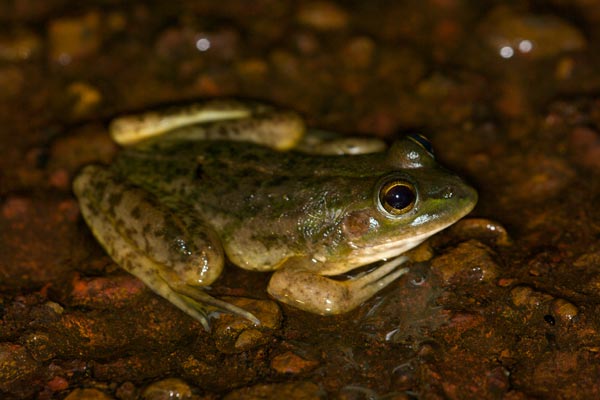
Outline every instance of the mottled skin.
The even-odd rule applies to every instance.
[[[380,142],[357,141],[303,138],[303,124],[296,114],[259,105],[237,102],[207,102],[159,113],[149,113],[117,120],[113,125],[113,137],[126,147],[111,166],[87,166],[75,180],[74,190],[79,199],[82,213],[98,240],[118,264],[142,280],[151,288],[208,327],[207,317],[213,311],[230,311],[260,323],[252,314],[208,295],[204,289],[220,275],[225,257],[241,268],[259,271],[275,271],[269,283],[269,293],[277,299],[305,310],[321,314],[338,314],[353,309],[408,270],[401,265],[408,259],[401,254],[467,214],[476,204],[477,193],[459,178],[438,165],[423,140],[415,136],[398,141],[387,152],[359,153],[379,148]],[[380,260],[388,260],[376,269],[350,280],[341,281],[328,278]],[[399,200],[391,205],[387,200],[399,189]]]

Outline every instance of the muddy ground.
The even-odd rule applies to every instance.
[[[600,4],[584,0],[485,2],[458,0],[340,2],[242,1],[129,1],[10,0],[0,3],[0,396],[4,399],[203,399],[326,398],[355,399],[590,399],[600,395]],[[480,202],[468,218],[430,240],[422,250],[428,261],[412,265],[411,272],[353,312],[337,317],[318,317],[274,302],[265,292],[268,274],[246,272],[231,266],[212,288],[212,294],[229,298],[268,321],[259,329],[231,315],[215,319],[211,333],[115,265],[104,253],[83,222],[69,185],[76,172],[88,162],[109,162],[118,150],[105,130],[111,116],[214,96],[259,99],[302,112],[310,125],[350,134],[374,135],[390,142],[406,132],[420,131],[431,139],[439,161],[462,175],[479,190]]]

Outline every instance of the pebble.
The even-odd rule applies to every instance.
[[[12,65],[0,67],[0,99],[5,99],[12,98],[21,94],[25,83],[25,77],[23,71],[19,67]]]
[[[222,314],[219,318],[214,321],[211,333],[215,341],[215,345],[218,350],[226,354],[237,354],[262,345],[269,340],[271,332],[280,326],[282,317],[281,310],[275,302],[268,300],[257,300],[240,297],[231,297],[223,296],[223,300],[249,311],[253,313],[261,322],[260,326],[254,327],[253,323],[243,317],[231,314]]]
[[[490,282],[495,280],[499,274],[499,267],[495,261],[491,250],[483,244],[475,240],[469,240],[469,241],[461,243],[455,248],[433,259],[431,264],[432,272],[439,275],[444,285],[453,284],[471,284],[477,282]]]
[[[282,374],[297,374],[310,371],[317,367],[320,363],[317,361],[304,358],[290,351],[287,351],[274,357],[271,361],[271,368]]]
[[[499,6],[491,11],[481,24],[483,39],[492,50],[499,56],[506,59],[519,55],[534,59],[552,58],[566,52],[579,51],[583,50],[588,46],[585,37],[577,28],[566,21],[554,15],[544,15],[525,13],[507,8],[503,6]]]
[[[335,3],[324,1],[318,1],[314,2],[303,2],[297,13],[297,19],[300,23],[315,29],[327,31],[332,30],[337,30],[345,28],[348,24],[349,20],[349,16],[346,11]]]
[[[47,333],[43,332],[36,332],[28,334],[24,338],[24,343],[27,348],[34,359],[41,362],[48,361],[54,358],[56,355],[52,345],[52,340]]]
[[[517,286],[511,290],[510,294],[512,303],[516,306],[521,307],[536,308],[552,299],[552,296],[535,290],[530,287],[526,286]]]
[[[28,60],[34,57],[41,52],[42,44],[40,37],[34,33],[28,30],[22,29],[13,33],[0,36],[0,61],[16,62]]]
[[[551,307],[553,314],[561,320],[567,322],[573,320],[578,314],[578,308],[574,304],[564,299],[558,298],[553,301]]]
[[[37,362],[30,357],[26,348],[20,345],[9,343],[0,343],[0,392],[5,391],[13,390],[21,383],[25,383],[31,380],[37,368]]]
[[[222,399],[227,400],[270,399],[305,400],[310,400],[323,399],[327,398],[325,392],[319,388],[317,384],[310,382],[301,382],[290,382],[274,384],[260,384],[253,386],[239,389],[231,392]]]
[[[122,384],[116,389],[115,393],[116,397],[120,400],[138,400],[140,397],[138,388],[131,382],[127,381]]]
[[[573,161],[579,165],[593,169],[597,171],[600,170],[600,133],[596,130],[588,127],[580,126],[575,128],[570,132],[569,143]]]
[[[519,170],[528,171],[528,174],[520,174],[511,178],[504,187],[501,192],[501,201],[514,203],[516,201],[547,201],[555,197],[560,197],[576,175],[575,171],[571,165],[564,158],[551,156],[543,154],[530,154],[524,162],[521,156],[516,156],[509,162],[513,164],[519,164]]]
[[[368,37],[364,36],[360,36],[353,38],[342,48],[341,57],[343,64],[344,65],[352,69],[365,69],[372,65],[375,52],[376,46],[374,41]]]
[[[73,390],[70,394],[65,397],[64,400],[112,400],[113,398],[101,391],[97,389],[89,388],[84,389],[77,389]]]
[[[130,275],[116,275],[118,276],[100,277],[87,277],[83,278],[76,276],[71,280],[72,288],[68,298],[71,305],[91,308],[108,309],[120,308],[131,304],[146,292],[146,287],[140,280]]]
[[[68,389],[69,385],[69,384],[68,380],[63,377],[59,376],[54,376],[53,378],[49,380],[46,384],[49,389],[53,392],[59,392]]]
[[[184,400],[192,398],[192,388],[184,381],[177,378],[169,378],[156,382],[155,382],[146,387],[142,394],[142,398],[146,400]]]
[[[101,43],[100,27],[101,23],[101,18],[99,12],[93,11],[86,14],[75,17],[61,17],[50,22],[48,28],[49,54],[50,59],[62,65],[67,65],[73,61],[96,53],[100,47]]]
[[[73,117],[80,118],[90,114],[100,103],[102,99],[102,95],[97,88],[85,82],[75,82],[69,85],[66,90],[67,95],[74,99],[71,111]]]
[[[512,244],[512,242],[505,228],[498,222],[483,218],[466,218],[460,220],[449,228],[447,232],[453,237],[457,237],[459,240],[463,241],[469,238],[475,238],[491,245],[500,246],[508,246]]]

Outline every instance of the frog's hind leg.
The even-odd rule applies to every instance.
[[[97,166],[87,166],[74,181],[74,191],[79,199],[82,214],[96,237],[115,262],[141,280],[154,291],[200,322],[205,329],[209,328],[208,318],[211,313],[218,311],[234,313],[257,323],[257,318],[247,311],[208,295],[203,289],[220,275],[224,262],[224,255],[218,239],[209,227],[190,212],[175,213],[157,201],[147,192],[130,184],[124,183],[108,169]]]
[[[280,150],[286,150],[295,146],[304,134],[304,122],[298,114],[287,110],[279,110],[261,103],[230,100],[214,100],[173,107],[160,111],[152,111],[130,116],[125,116],[115,119],[110,126],[111,137],[118,143],[127,147],[142,142],[156,144],[155,140],[146,140],[160,137],[160,141],[203,140],[224,140],[253,142]]]

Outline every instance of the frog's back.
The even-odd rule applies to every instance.
[[[240,188],[261,187],[289,186],[292,179],[318,181],[323,178],[372,176],[384,172],[383,153],[346,156],[333,155],[329,156],[308,154],[295,151],[279,151],[253,143],[226,141],[195,141],[191,142],[179,142],[147,148],[136,147],[124,150],[119,156],[113,166],[121,175],[133,183],[151,191],[161,198],[163,194],[186,195],[198,190],[207,193],[218,193],[225,196],[229,192],[240,192]]]

